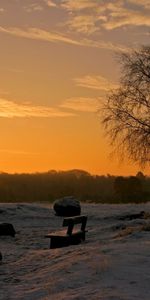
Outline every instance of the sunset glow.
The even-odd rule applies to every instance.
[[[0,172],[43,172],[53,169],[58,170],[83,169],[93,174],[120,174],[124,175],[135,174],[141,169],[125,160],[121,165],[116,159],[109,156],[111,150],[100,123],[99,108],[106,97],[109,90],[118,87],[120,74],[119,65],[116,60],[116,51],[128,51],[142,45],[148,45],[150,38],[150,2],[146,0],[120,0],[116,1],[94,0],[10,0],[0,0],[0,113]],[[149,174],[149,169],[142,171]]]

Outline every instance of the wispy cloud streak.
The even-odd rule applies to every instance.
[[[65,117],[75,116],[75,114],[70,112],[63,111],[58,108],[54,108],[46,106],[42,106],[38,105],[37,106],[30,104],[19,104],[14,101],[10,101],[2,98],[0,98],[0,117],[9,118],[20,117],[18,118],[35,117],[39,117],[43,118]]]
[[[89,112],[93,113],[97,112],[98,108],[99,108],[100,98],[96,98],[80,97],[76,97],[78,98],[72,97],[74,98],[67,99],[61,104],[61,108],[62,107],[76,111],[85,112]]]
[[[37,28],[29,28],[25,30],[16,27],[10,28],[8,28],[0,27],[0,32],[18,37],[31,39],[36,40],[38,40],[48,42],[59,42],[73,45],[78,46],[87,47],[107,49],[113,51],[128,51],[128,49],[123,46],[118,44],[114,44],[109,42],[99,41],[89,39],[75,40],[71,38],[65,36],[59,33],[54,33],[50,32]]]
[[[23,29],[17,27],[9,28],[0,27],[0,32],[20,37],[32,39],[37,40],[41,40],[49,42],[62,42],[76,45],[80,45],[80,42],[76,41],[72,39],[57,33],[54,33],[50,32],[37,28],[28,28],[27,30],[23,30]]]
[[[98,90],[102,91],[106,91],[105,92],[111,89],[117,88],[119,86],[116,84],[111,82],[107,79],[99,75],[99,76],[90,75],[86,75],[86,76],[78,78],[75,78],[74,80],[77,85],[78,86],[86,88]]]

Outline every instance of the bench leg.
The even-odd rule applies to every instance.
[[[82,235],[82,240],[85,241],[85,232],[83,232]]]
[[[74,245],[79,244],[84,241],[85,241],[85,232],[83,232],[77,235],[74,235],[70,236],[70,242],[69,240],[70,244],[70,245]]]

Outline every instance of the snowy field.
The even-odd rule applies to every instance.
[[[3,255],[3,260],[0,264],[0,300],[41,300],[51,299],[66,300],[82,300],[86,299],[93,300],[99,299],[100,300],[150,300],[150,204],[130,205],[110,205],[90,204],[82,205],[82,214],[87,214],[88,218],[87,227],[88,231],[86,240],[83,244],[57,249],[49,249],[49,240],[43,237],[49,232],[60,229],[62,225],[62,218],[54,216],[54,211],[50,206],[42,204],[0,204],[0,222],[5,222],[12,223],[17,233],[15,238],[9,237],[0,237],[0,250]],[[143,217],[137,215],[142,211],[145,212]]]

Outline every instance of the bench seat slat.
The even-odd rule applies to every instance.
[[[46,238],[50,238],[56,236],[57,237],[62,236],[66,236],[66,231],[65,230],[62,230],[58,231],[49,233],[46,235],[45,236]]]
[[[87,220],[87,216],[83,215],[85,216],[77,216],[73,217],[65,218],[63,222],[63,226],[68,226],[68,228],[67,233],[65,230],[61,230],[53,232],[51,232],[44,236],[47,238],[50,238],[50,248],[56,248],[65,247],[71,245],[79,244],[81,242],[85,240],[85,235],[87,231],[88,230],[85,230]],[[76,224],[80,224],[81,222],[81,228],[79,229],[75,228],[74,230],[74,225]]]
[[[49,232],[46,236],[45,234],[45,238],[58,237],[63,237],[68,236],[66,237],[76,235],[88,232],[87,230],[81,231],[82,230],[78,231],[80,230],[74,230],[71,235],[67,235],[66,232],[67,231],[64,231],[60,230],[62,231],[58,231],[50,233]]]

